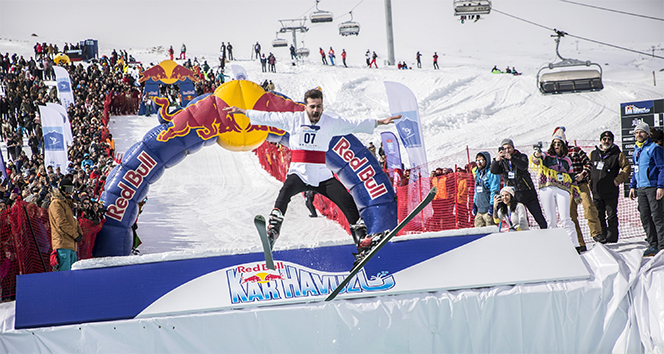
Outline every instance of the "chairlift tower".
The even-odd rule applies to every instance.
[[[388,50],[388,65],[392,66],[395,64],[394,45],[393,30],[392,21],[392,17],[391,0],[384,0],[385,2],[386,31],[386,35]]]
[[[293,39],[293,45],[297,50],[297,43],[296,33],[300,32],[301,33],[306,33],[309,29],[305,26],[307,18],[303,18],[299,19],[289,19],[279,20],[282,27],[278,32],[283,33],[291,32]]]

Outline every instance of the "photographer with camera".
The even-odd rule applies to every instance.
[[[570,199],[575,198],[580,202],[580,197],[571,160],[568,155],[568,147],[566,142],[565,131],[565,127],[557,127],[554,131],[551,143],[547,151],[535,151],[531,160],[538,167],[540,193],[542,200],[542,205],[548,221],[550,228],[557,228],[558,217],[556,214],[556,206],[563,227],[570,238],[572,243],[580,254],[584,250],[580,247],[575,226],[571,219],[570,212]]]
[[[500,194],[494,197],[493,212],[495,223],[499,224],[499,231],[501,228],[501,224],[504,220],[509,227],[510,230],[520,231],[525,230],[529,230],[529,228],[526,210],[523,204],[517,202],[515,198],[515,192],[513,187],[507,186],[500,190]]]
[[[51,241],[53,250],[57,253],[58,271],[70,270],[73,263],[77,261],[77,243],[83,239],[82,230],[73,213],[74,205],[72,194],[74,191],[74,185],[70,175],[66,175],[60,182],[59,187],[52,190],[52,201],[49,206],[48,212],[51,231]]]
[[[504,139],[501,143],[496,159],[492,162],[490,170],[493,174],[501,175],[506,186],[514,187],[515,193],[514,198],[526,207],[541,229],[547,229],[547,223],[539,203],[537,192],[532,181],[528,167],[528,156],[520,152],[514,148],[514,142],[510,139]]]

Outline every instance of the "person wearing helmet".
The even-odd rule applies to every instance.
[[[52,200],[48,208],[52,247],[57,256],[57,269],[61,271],[66,270],[71,270],[72,264],[77,261],[77,243],[81,241],[83,237],[81,228],[73,214],[74,203],[72,199],[72,194],[74,190],[74,186],[71,175],[67,175],[60,181],[58,189],[54,188],[52,192]]]

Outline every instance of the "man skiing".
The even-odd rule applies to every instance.
[[[323,95],[320,90],[312,89],[304,94],[305,112],[268,112],[242,109],[234,106],[225,108],[231,114],[244,114],[251,120],[251,124],[272,126],[287,131],[289,135],[289,142],[292,154],[291,163],[286,179],[280,191],[270,216],[267,232],[271,245],[277,240],[283,219],[292,196],[307,190],[312,190],[327,197],[341,209],[351,226],[351,232],[361,255],[371,247],[371,236],[366,235],[366,227],[350,194],[325,165],[325,156],[331,139],[335,136],[356,132],[372,133],[376,126],[390,124],[393,120],[401,118],[401,114],[380,120],[368,119],[357,121],[348,120],[334,114],[323,114]]]

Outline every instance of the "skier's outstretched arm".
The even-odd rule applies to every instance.
[[[389,117],[381,120],[377,120],[377,125],[385,125],[389,124],[395,120],[398,119],[399,119],[403,116],[400,114],[398,115]]]

